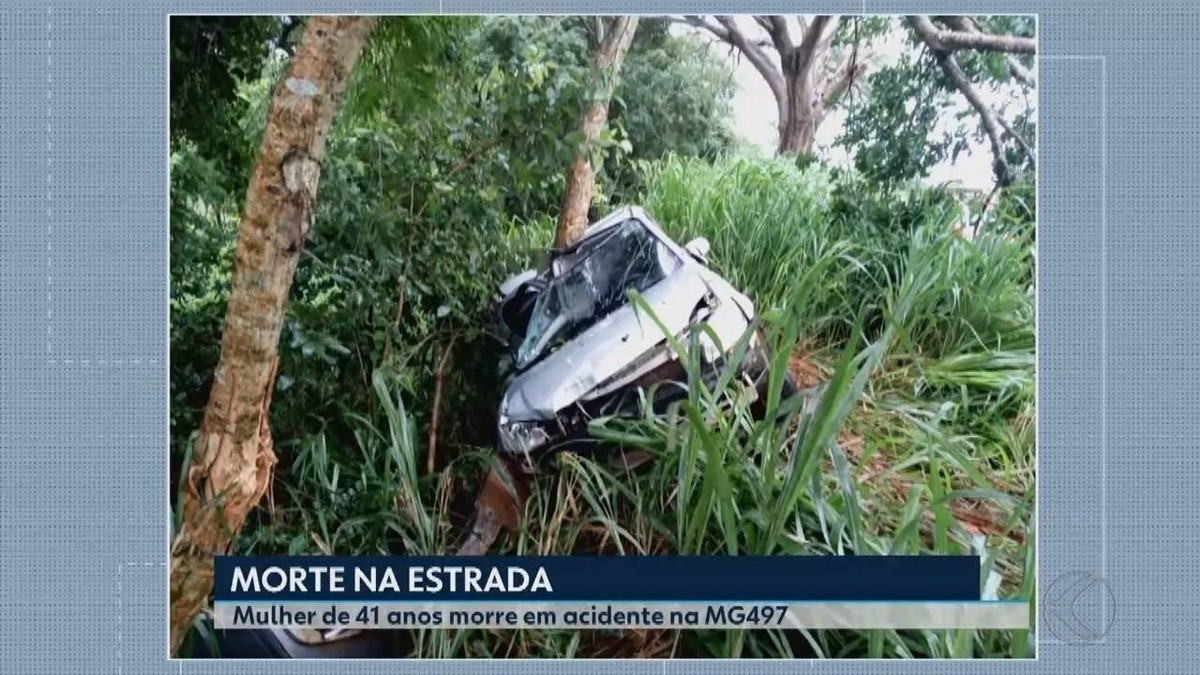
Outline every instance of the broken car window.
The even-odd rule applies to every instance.
[[[628,290],[643,292],[660,281],[680,266],[681,261],[639,221],[630,219],[608,231],[595,235],[601,239],[589,247],[583,257],[561,274],[553,278],[537,300],[524,341],[518,349],[517,368],[523,367],[545,352],[554,341],[568,340],[625,303]]]

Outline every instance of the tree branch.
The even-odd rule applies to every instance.
[[[787,25],[784,17],[779,16],[754,17],[767,31],[776,49],[779,53],[782,59],[794,49],[794,45]]]
[[[605,36],[605,20],[599,16],[594,18],[593,24],[589,33],[591,38],[589,46],[594,52],[596,47],[603,43]]]
[[[636,17],[632,18],[628,16],[617,16],[608,24],[604,26],[604,36],[595,51],[594,62],[601,64],[612,63],[617,53],[627,49],[637,25]]]
[[[1001,135],[1003,129],[994,112],[982,99],[958,64],[951,51],[941,48],[938,43],[938,31],[927,17],[909,16],[908,21],[916,33],[929,47],[935,59],[943,71],[973,107],[981,118],[985,132],[989,139],[993,156],[993,171],[998,185],[1009,185],[1012,181],[1012,176],[1005,159]]]
[[[705,22],[702,17],[696,16],[668,16],[664,18],[671,22],[690,26],[704,30],[709,32],[722,41],[732,46],[728,32],[720,26]],[[759,39],[750,43],[761,48],[774,48],[773,43],[768,40]]]
[[[939,51],[948,52],[967,49],[981,51],[1003,52],[1013,54],[1036,54],[1037,44],[1034,38],[990,34],[981,32],[968,32],[956,30],[939,30],[927,16],[909,16],[909,23],[915,26],[917,22],[921,22],[929,36],[921,38],[932,48]]]
[[[851,53],[836,70],[836,75],[825,92],[824,99],[824,108],[831,109],[837,102],[854,84],[867,68],[867,63],[859,60],[859,48],[856,42]]]
[[[1010,73],[1017,81],[1027,86],[1036,86],[1034,74],[1019,61],[1016,56],[1010,53],[1005,53],[1004,58]],[[979,27],[978,23],[969,17],[955,16],[940,16],[936,19],[958,31],[970,33],[988,34]]]
[[[822,39],[825,28],[836,19],[826,15],[816,17],[806,28],[800,44],[795,51],[793,67],[797,73],[802,72],[808,67]]]
[[[430,425],[428,436],[427,456],[426,469],[427,473],[433,473],[436,463],[436,453],[440,416],[440,412],[444,375],[453,347],[459,335],[457,329],[452,335],[449,342],[445,348],[435,373],[435,383]]]
[[[796,20],[799,27],[799,31],[802,36],[806,33],[808,29],[807,22],[803,15],[796,15]]]
[[[672,21],[684,23],[707,31],[711,33],[721,40],[733,45],[729,32],[720,26],[712,24],[704,20],[703,17],[692,15],[685,15],[681,17],[671,17]]]
[[[680,21],[697,28],[707,31],[738,50],[762,76],[776,100],[779,120],[786,120],[789,107],[788,90],[784,75],[763,48],[771,46],[753,42],[738,27],[732,16],[715,16],[718,26],[711,23],[702,17],[694,15],[684,15],[682,19],[670,18],[674,21]],[[783,58],[782,63],[787,65],[787,60]]]
[[[1036,153],[1023,136],[1019,134],[1011,124],[1001,115],[997,114],[996,117],[998,122],[1003,128],[1020,146],[1029,162],[1031,167],[1036,168]]]
[[[823,30],[821,40],[819,43],[818,52],[826,51],[831,44],[839,26],[842,20],[841,16],[832,16],[829,20]]]
[[[717,16],[716,19],[723,29],[726,36],[725,40],[739,49],[764,78],[780,106],[780,112],[783,113],[787,98],[787,89],[782,75],[765,52],[759,47],[748,40],[746,36],[738,27],[733,17],[729,16]]]
[[[1005,59],[1011,75],[1019,82],[1030,87],[1036,86],[1036,82],[1034,74],[1017,60],[1016,57],[1010,54],[1006,54]]]

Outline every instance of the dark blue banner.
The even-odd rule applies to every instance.
[[[701,556],[506,557],[431,557],[219,556],[215,562],[214,592],[216,601],[281,600],[334,601],[540,600],[556,601],[979,601],[980,563],[978,556],[792,556],[758,557]]]

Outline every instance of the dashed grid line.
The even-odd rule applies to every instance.
[[[51,366],[89,366],[94,365],[104,367],[111,365],[116,367],[141,366],[158,367],[160,359],[92,358],[54,358],[53,302],[54,294],[54,251],[53,247],[54,227],[54,194],[53,137],[54,130],[53,113],[54,106],[53,89],[53,30],[53,6],[47,6],[46,13],[46,107],[45,111],[46,131],[46,171],[45,206],[46,228],[46,363]]]
[[[97,358],[65,358],[61,359],[55,358],[51,358],[46,361],[51,365],[63,365],[72,366],[76,365],[87,366],[95,365],[102,367],[110,365],[121,367],[127,366],[139,366],[144,365],[151,366],[155,366],[159,365],[159,360],[153,358],[149,359]]]
[[[48,356],[52,354],[52,297],[53,281],[52,277],[53,263],[53,226],[52,195],[53,181],[52,148],[52,114],[53,110],[52,99],[52,56],[53,8],[48,5],[46,27],[46,65],[47,69],[46,80],[46,131],[47,135],[46,144],[47,153],[46,164],[46,227],[47,249],[46,292],[46,352]]]

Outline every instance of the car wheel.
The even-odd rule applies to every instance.
[[[765,418],[766,414],[766,403],[768,396],[768,374],[764,372],[761,377],[758,387],[758,397],[751,406],[751,411],[756,419],[761,420]],[[797,394],[798,390],[793,379],[790,374],[785,372],[780,388],[779,402],[783,403]]]
[[[785,373],[784,377],[784,381],[781,392],[780,400],[783,401],[790,399],[798,393],[798,390],[793,379],[789,373]]]

